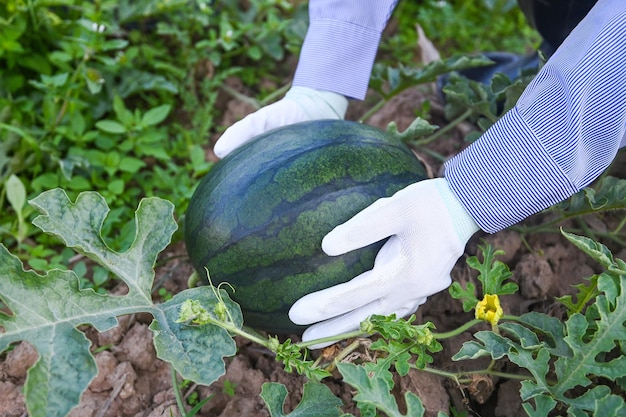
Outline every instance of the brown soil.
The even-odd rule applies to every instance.
[[[96,416],[103,417],[154,417],[179,416],[172,387],[170,366],[155,357],[149,325],[152,317],[139,315],[120,318],[120,326],[102,334],[87,328],[100,372],[83,396],[79,406],[71,413],[72,417]],[[514,280],[521,286],[520,294],[502,297],[504,311],[514,314],[534,310],[560,316],[564,313],[554,297],[572,293],[571,286],[597,271],[594,263],[557,234],[532,235],[525,244],[516,232],[506,230],[493,235],[475,236],[467,246],[466,256],[475,255],[481,238],[507,253],[501,258],[512,268]],[[263,383],[269,381],[286,384],[289,394],[285,409],[290,410],[299,402],[305,377],[286,373],[268,350],[249,342],[237,339],[239,350],[236,356],[227,360],[226,374],[211,386],[184,386],[183,391],[186,398],[213,396],[197,416],[214,417],[270,416],[259,395]],[[468,385],[457,385],[455,381],[424,372],[413,371],[406,377],[397,379],[396,392],[400,398],[407,390],[416,393],[423,401],[430,417],[453,408],[467,411],[469,415],[514,417],[524,415],[519,398],[519,382],[478,376]],[[0,363],[0,417],[18,417],[27,415],[22,392],[27,370],[37,360],[37,352],[29,345],[23,342],[5,355]],[[441,107],[433,94],[422,89],[412,89],[394,99],[367,123],[384,128],[390,120],[395,120],[402,130],[412,121],[416,103],[430,98],[435,119],[441,117]],[[432,297],[418,310],[418,322],[432,321],[440,332],[452,329],[472,318],[471,313],[464,313],[459,302],[452,299],[445,291]],[[480,369],[486,366],[485,359],[465,362],[454,362],[449,359],[472,334],[468,332],[444,343],[444,350],[436,355],[433,366],[450,371]],[[157,279],[172,294],[184,289],[191,269],[185,258],[175,258],[157,270]],[[351,400],[353,390],[342,382],[338,374],[324,381],[345,404],[342,410],[359,415]],[[452,155],[463,147],[463,130],[472,126],[463,126],[450,137],[437,143],[433,148],[444,155]],[[464,284],[476,280],[475,273],[466,266],[462,257],[453,271],[453,279]],[[244,104],[232,101],[227,104],[225,119],[227,124],[251,110]],[[170,255],[185,254],[185,248],[179,242],[162,254],[162,259],[172,259]],[[369,104],[354,103],[347,118],[356,119]],[[426,157],[435,175],[442,164]],[[541,221],[540,216],[534,216],[529,222]]]

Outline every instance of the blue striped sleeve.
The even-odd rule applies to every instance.
[[[350,98],[361,99],[365,97],[381,35],[394,8],[397,0],[311,0],[309,4],[309,27],[302,48],[298,65],[294,76],[293,85],[307,87],[335,92]]]
[[[619,148],[626,143],[626,3],[622,0],[599,0],[592,10],[567,38],[526,89],[516,105],[474,143],[446,163],[445,175],[453,191],[483,230],[491,233],[501,230],[570,196],[589,184],[601,174],[613,160]]]

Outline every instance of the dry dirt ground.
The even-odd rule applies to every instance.
[[[71,413],[71,417],[154,417],[179,416],[173,391],[169,366],[155,357],[149,325],[152,317],[138,315],[121,318],[119,327],[100,334],[92,329],[87,329],[100,372],[83,396],[79,406]],[[476,255],[478,240],[483,238],[506,253],[501,259],[509,264],[513,272],[513,278],[521,287],[520,294],[502,298],[504,311],[514,314],[535,310],[559,316],[564,313],[554,297],[572,293],[572,285],[595,272],[596,265],[557,234],[532,235],[525,246],[517,233],[506,230],[493,235],[476,236],[467,246],[466,256]],[[238,340],[239,351],[236,356],[227,360],[227,373],[211,386],[184,386],[184,396],[213,397],[197,416],[216,417],[270,416],[259,396],[263,382],[271,381],[286,384],[289,394],[285,410],[290,410],[299,402],[305,378],[285,372],[268,351],[253,343]],[[424,372],[413,371],[406,377],[398,380],[395,388],[399,398],[407,391],[415,392],[423,401],[430,416],[453,407],[477,416],[512,417],[526,415],[522,411],[518,392],[520,387],[517,381],[485,377],[477,378],[469,385],[458,385],[455,381]],[[22,343],[0,358],[0,417],[18,417],[26,415],[22,392],[27,370],[37,359],[37,354],[30,345]],[[418,311],[418,322],[432,321],[440,332],[453,329],[472,318],[472,313],[463,313],[460,302],[453,300],[445,291],[432,297]],[[414,88],[392,100],[367,123],[384,128],[393,119],[403,128],[412,120],[416,104],[428,97],[433,101],[433,112],[437,113],[437,97]],[[161,281],[166,289],[173,293],[184,289],[191,269],[183,256],[167,262],[157,269],[157,282]],[[444,343],[444,350],[436,354],[434,366],[448,371],[486,368],[482,361],[454,362],[449,359],[473,333],[468,332]],[[344,403],[344,411],[359,414],[351,401],[352,392],[349,386],[342,384],[339,374],[324,381]],[[463,147],[463,130],[471,127],[462,125],[455,134],[436,145],[437,152],[451,156]],[[242,103],[230,101],[223,121],[227,125],[250,110]],[[453,279],[464,284],[475,279],[475,274],[467,268],[462,258],[453,271]],[[162,255],[163,259],[186,252],[182,244],[176,244]],[[362,113],[356,104],[348,115],[349,120]],[[441,163],[426,159],[436,175]],[[542,220],[536,216],[528,221],[534,222]],[[624,259],[624,250],[616,255]]]

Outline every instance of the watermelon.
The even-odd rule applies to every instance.
[[[323,120],[298,123],[264,133],[217,162],[198,185],[190,201],[185,218],[184,239],[191,262],[206,284],[207,269],[213,286],[227,281],[233,288],[232,298],[241,306],[245,322],[248,326],[276,334],[299,334],[304,328],[292,323],[288,317],[289,308],[302,296],[346,281],[371,268],[383,241],[341,256],[329,257],[321,249],[322,238],[336,226],[344,222],[379,198],[389,196],[408,185],[426,178],[425,168],[405,144],[381,130],[361,123],[339,120]]]

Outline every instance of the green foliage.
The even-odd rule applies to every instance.
[[[415,62],[415,49],[419,40],[415,25],[419,24],[423,29],[425,34],[438,50],[450,55],[482,53],[489,51],[507,51],[520,54],[529,52],[540,43],[540,37],[528,24],[515,0],[454,0],[446,1],[426,0],[417,2],[411,1],[400,1],[392,16],[389,36],[383,37],[381,48],[381,60],[409,64]]]
[[[482,263],[477,256],[472,256],[467,259],[468,266],[479,272],[478,279],[482,285],[482,294],[501,295],[514,294],[518,289],[518,285],[513,282],[506,282],[512,275],[508,266],[494,257],[505,253],[501,250],[497,250],[491,245],[484,243],[482,245],[478,245],[483,257]],[[453,282],[449,289],[451,296],[462,301],[464,311],[471,311],[479,301],[475,285],[469,281],[465,289],[457,282]]]
[[[391,392],[394,385],[392,370],[397,371],[399,375],[406,376],[411,368],[423,369],[433,361],[431,354],[442,350],[442,346],[436,339],[432,331],[434,327],[432,323],[414,325],[415,315],[405,319],[397,319],[395,315],[387,316],[374,315],[362,323],[360,330],[345,337],[367,334],[377,334],[381,337],[370,345],[370,349],[377,352],[378,360],[364,363],[355,370],[352,364],[344,363],[336,363],[337,368],[347,382],[357,390],[358,394],[355,399],[363,415],[374,416],[377,409],[383,411],[398,410],[398,405]],[[289,338],[281,344],[275,336],[264,339],[250,333],[240,332],[238,334],[261,344],[276,354],[276,360],[282,362],[287,372],[294,371],[306,376],[309,380],[317,382],[331,375],[330,371],[317,361],[302,359],[305,343],[293,344]],[[212,323],[229,330],[233,330],[228,321],[220,320],[214,316],[196,300],[187,300],[181,307],[178,321],[200,324]],[[279,384],[266,384],[263,391],[268,393],[264,397],[272,415],[281,415],[282,404],[287,393],[285,387]],[[411,402],[412,411],[422,410],[421,400],[412,394],[407,396],[407,400]],[[306,413],[309,409],[308,402],[314,400],[307,397],[306,385],[303,400],[297,411]],[[327,388],[322,386],[317,391],[321,390],[320,398],[325,396]],[[332,406],[328,411],[329,415],[336,415],[336,407]],[[325,399],[317,399],[323,404],[328,405]],[[367,375],[363,379],[360,375]]]
[[[333,417],[340,416],[339,408],[342,404],[341,400],[334,396],[326,385],[313,382],[307,382],[303,389],[302,400],[291,413],[287,414],[283,413],[283,408],[288,392],[284,385],[277,383],[267,383],[263,384],[262,391],[260,395],[265,402],[272,417]]]
[[[592,186],[586,187],[568,199],[550,208],[550,213],[553,218],[546,222],[542,228],[527,228],[524,232],[540,231],[548,229],[569,219],[575,219],[581,228],[577,231],[596,240],[601,239],[608,239],[623,247],[626,242],[624,238],[626,219],[622,214],[626,211],[626,179],[608,175],[602,177]],[[602,219],[613,215],[617,218],[615,228],[604,231],[597,231],[587,225],[586,216]]]
[[[369,86],[382,98],[360,117],[360,121],[365,121],[384,106],[386,102],[408,88],[433,82],[443,75],[448,77],[442,91],[445,96],[445,118],[451,122],[439,128],[419,115],[405,132],[399,132],[393,122],[388,127],[389,131],[421,151],[438,157],[443,162],[446,156],[438,155],[425,146],[445,135],[466,120],[475,123],[478,129],[469,133],[465,139],[470,142],[475,140],[498,120],[504,113],[512,108],[530,80],[530,73],[511,81],[504,74],[496,73],[487,85],[462,76],[457,71],[491,64],[490,60],[482,56],[475,57],[461,56],[434,61],[420,67],[381,63],[375,64]]]
[[[101,238],[101,228],[105,217],[109,210],[102,196],[92,192],[81,193],[73,204],[62,190],[56,189],[44,193],[30,202],[42,213],[33,221],[38,227],[62,240],[65,244],[112,272],[128,286],[128,293],[123,296],[99,294],[90,289],[80,288],[79,279],[73,271],[51,270],[45,275],[39,275],[33,271],[25,271],[21,262],[0,245],[0,298],[12,314],[0,313],[0,325],[5,330],[0,336],[0,351],[6,350],[12,343],[24,340],[36,347],[40,357],[28,374],[25,389],[27,407],[31,416],[64,416],[78,403],[80,395],[97,373],[95,361],[89,350],[90,342],[76,326],[88,324],[102,332],[118,325],[117,316],[143,312],[152,313],[154,320],[150,327],[154,334],[154,343],[158,357],[171,363],[182,376],[200,383],[210,384],[224,373],[223,356],[234,355],[236,348],[231,336],[223,329],[209,324],[198,327],[190,327],[176,322],[182,303],[191,296],[208,306],[225,303],[236,324],[241,326],[241,315],[237,306],[230,301],[224,292],[218,300],[213,292],[204,288],[191,289],[177,295],[163,304],[153,304],[151,294],[154,277],[153,265],[159,252],[167,246],[176,227],[171,203],[155,198],[141,200],[135,216],[136,233],[130,247],[123,253],[115,252],[108,248]]]
[[[381,412],[391,416],[418,416],[424,413],[422,402],[414,393],[404,393],[405,415],[394,393],[394,373],[403,378],[410,370],[432,372],[462,381],[465,374],[432,369],[433,354],[442,350],[441,340],[465,332],[476,320],[447,333],[435,333],[432,323],[414,324],[415,317],[373,316],[363,323],[360,330],[343,336],[377,335],[369,347],[376,359],[351,362],[340,361],[361,342],[352,343],[330,364],[307,359],[305,344],[266,338],[242,328],[241,312],[222,290],[209,286],[193,288],[174,295],[162,304],[155,304],[151,297],[154,274],[152,269],[158,254],[169,243],[175,227],[172,204],[156,198],[142,199],[135,215],[135,234],[131,244],[125,252],[112,251],[101,238],[101,229],[109,209],[101,194],[82,192],[73,204],[64,191],[56,189],[41,194],[30,202],[40,213],[33,224],[121,279],[130,288],[126,296],[114,296],[81,287],[78,275],[70,270],[51,270],[46,275],[24,270],[22,263],[2,246],[0,250],[0,297],[11,314],[0,314],[0,324],[5,331],[0,338],[0,350],[6,350],[14,342],[25,340],[36,346],[41,358],[29,372],[25,388],[27,406],[32,415],[66,415],[97,372],[87,338],[76,327],[87,323],[101,332],[115,326],[119,315],[147,312],[153,315],[154,344],[159,358],[170,362],[183,379],[209,385],[225,372],[223,357],[235,354],[234,333],[271,348],[287,371],[295,371],[308,377],[301,402],[289,415],[340,415],[341,402],[319,381],[330,375],[333,366],[355,390],[354,400],[363,416],[374,416]],[[581,289],[583,302],[571,302],[570,317],[565,321],[536,312],[516,317],[507,315],[489,331],[478,331],[473,341],[466,342],[454,359],[473,359],[488,355],[494,360],[507,360],[527,371],[520,394],[528,415],[545,415],[555,409],[564,409],[572,415],[589,415],[609,409],[622,416],[626,405],[620,395],[626,363],[623,348],[626,344],[626,263],[614,257],[607,247],[591,239],[563,232],[566,238],[598,262],[606,270],[592,278],[595,286]],[[508,267],[495,258],[500,252],[489,245],[480,245],[483,261],[475,257],[468,259],[468,265],[476,270],[485,294],[510,294],[518,289],[506,280],[511,276]],[[262,395],[272,416],[281,416],[287,388],[279,384],[266,384]],[[475,288],[450,290],[465,303],[478,301]],[[195,415],[206,399],[192,403],[189,413],[181,400],[178,407],[188,415]],[[613,381],[614,390],[597,381]]]
[[[432,330],[435,326],[429,322],[419,325],[411,323],[416,319],[414,315],[406,319],[397,319],[395,315],[387,316],[374,315],[361,324],[361,329],[371,334],[377,334],[381,336],[369,346],[371,350],[376,352],[379,359],[359,365],[351,363],[338,363],[337,368],[342,375],[344,382],[352,386],[357,391],[353,398],[360,410],[362,416],[376,416],[379,410],[390,416],[402,416],[397,400],[392,393],[395,384],[392,371],[394,370],[401,376],[406,376],[411,368],[423,369],[434,360],[430,354],[442,351],[442,345],[436,340]],[[406,416],[422,416],[425,411],[421,401],[414,393],[406,392],[404,398],[407,408]]]
[[[576,226],[568,226],[569,230],[596,240],[610,241],[620,247],[624,247],[626,243],[625,232],[626,218],[623,214],[626,210],[626,179],[608,175],[608,170],[606,175],[601,176],[594,184],[584,188],[566,200],[552,206],[544,211],[545,219],[540,224],[530,225],[523,224],[511,227],[524,236],[535,233],[546,232],[557,232],[568,220]],[[594,222],[606,224],[601,228],[593,227]]]
[[[461,56],[431,62],[420,68],[410,67],[402,65],[396,66],[389,66],[382,63],[375,65],[370,82],[370,87],[386,99],[388,99],[396,95],[410,87],[435,81],[438,76],[454,71],[483,66],[488,65],[491,61],[485,58],[479,57],[473,58]]]
[[[504,74],[496,73],[487,85],[468,79],[458,74],[452,73],[443,89],[446,98],[445,113],[447,119],[457,123],[464,120],[472,121],[480,128],[480,132],[474,132],[465,139],[471,141],[476,139],[503,115],[514,106],[531,78],[523,77],[511,81]]]
[[[282,362],[286,372],[296,372],[305,376],[312,381],[319,381],[331,375],[327,370],[315,366],[314,361],[310,360],[304,359],[301,347],[292,343],[290,339],[288,339],[284,342],[276,345],[275,354],[276,352],[276,360]]]
[[[393,121],[388,124],[387,128],[387,132],[399,140],[403,142],[410,142],[415,139],[422,137],[433,132],[437,127],[431,124],[426,120],[421,118],[422,117],[417,117],[404,131],[400,132],[398,129],[397,124]]]
[[[263,78],[281,82],[287,72],[280,63],[286,55],[296,53],[306,28],[306,20],[301,8],[284,1],[249,1],[244,8],[236,1],[211,2],[207,0],[76,1],[30,2],[8,0],[0,5],[0,65],[3,69],[0,95],[0,232],[6,245],[17,248],[27,259],[33,246],[21,244],[28,238],[49,247],[52,243],[36,229],[27,227],[32,211],[5,199],[16,195],[16,177],[21,182],[28,199],[51,188],[63,187],[73,199],[81,191],[98,190],[113,208],[102,231],[113,248],[127,248],[132,231],[132,219],[125,217],[123,207],[136,204],[141,197],[164,195],[175,204],[177,217],[182,215],[198,178],[210,169],[204,153],[211,134],[221,130],[216,122],[218,94],[226,79],[235,74],[256,86]]]
[[[186,388],[193,383],[191,380],[184,380],[179,383],[177,377],[175,370],[172,368],[171,372],[172,376],[172,385],[180,414],[186,417],[192,417],[196,415],[206,403],[210,401],[215,395],[211,395],[201,400],[198,399],[198,395],[196,391],[191,392],[186,398],[186,403],[192,407],[187,413],[183,398],[180,390]]]
[[[585,307],[599,295],[599,292],[597,288],[598,280],[598,274],[588,278],[589,284],[582,283],[573,286],[579,291],[576,295],[576,299],[574,302],[574,296],[570,295],[567,295],[557,298],[567,309],[569,315],[576,313],[582,313]]]
[[[242,336],[271,349],[287,371],[301,373],[312,381],[305,383],[301,403],[288,415],[283,408],[288,393],[284,385],[267,383],[261,395],[272,416],[338,416],[342,404],[322,382],[335,368],[351,388],[362,416],[423,416],[422,401],[410,391],[398,398],[393,379],[413,372],[432,372],[462,383],[474,373],[523,379],[521,394],[527,415],[626,415],[626,361],[626,265],[597,240],[603,237],[623,248],[626,180],[608,176],[546,212],[548,221],[541,226],[519,226],[521,234],[551,230],[570,218],[589,238],[562,232],[571,242],[597,261],[604,270],[576,286],[577,294],[559,298],[569,313],[565,321],[538,312],[503,317],[491,331],[480,331],[454,358],[471,359],[488,356],[494,361],[488,368],[467,373],[432,368],[435,353],[442,351],[440,341],[469,330],[477,320],[445,333],[436,333],[432,323],[414,324],[414,318],[372,316],[359,331],[344,335],[352,341],[331,363],[311,359],[304,344],[263,337],[241,326],[241,312],[224,291],[214,287],[194,288],[177,294],[159,293],[165,301],[157,305],[152,299],[155,259],[171,240],[197,180],[212,167],[204,155],[210,138],[221,131],[219,94],[229,94],[260,106],[276,98],[293,70],[285,60],[297,53],[306,29],[306,3],[284,1],[126,0],[30,2],[7,0],[0,4],[0,183],[0,329],[0,353],[22,339],[34,345],[41,358],[29,371],[24,391],[30,416],[66,416],[97,372],[89,342],[78,326],[89,325],[101,332],[115,326],[120,315],[148,312],[155,318],[151,326],[158,357],[173,364],[173,379],[180,395],[176,372],[188,383],[211,384],[224,373],[224,357],[236,354],[233,335]],[[418,104],[420,117],[403,133],[392,124],[388,129],[421,150],[466,119],[478,126],[466,139],[474,140],[516,102],[529,78],[511,81],[498,74],[487,86],[464,79],[453,72],[487,63],[482,57],[455,57],[415,68],[415,16],[435,45],[448,54],[497,50],[528,52],[539,41],[511,0],[420,1],[400,3],[393,16],[398,29],[383,39],[381,61],[375,66],[371,86],[381,99],[361,119],[366,120],[387,101],[408,88],[432,82],[444,74],[451,74],[445,90],[448,124],[438,129],[428,121],[428,103]],[[483,294],[507,295],[517,290],[507,266],[497,260],[498,250],[483,244],[481,256],[468,259],[468,266],[478,271]],[[469,311],[479,302],[479,290],[469,283],[466,288],[454,283],[449,292]],[[178,404],[182,415],[193,416],[210,397]],[[611,230],[597,230],[586,226],[589,216],[613,219]],[[112,296],[106,290],[113,277],[128,285],[128,295]],[[235,75],[255,97],[247,97],[228,87],[225,80]],[[496,373],[493,363],[507,361],[522,368],[517,374]],[[353,350],[364,345],[376,355],[343,361]],[[357,338],[365,333],[375,336],[370,345]],[[141,200],[134,217],[125,209]],[[174,205],[156,198],[145,198],[164,194]],[[57,238],[69,247],[60,249]]]
[[[357,392],[353,399],[358,403],[362,416],[376,416],[376,410],[382,411],[388,416],[392,417],[413,416],[418,417],[424,415],[425,410],[421,401],[415,394],[408,392],[405,395],[407,410],[406,414],[401,413],[396,399],[390,392],[394,385],[390,373],[370,372],[364,367],[349,363],[342,363],[337,366],[346,383],[356,388]]]
[[[604,245],[588,237],[582,236],[577,236],[572,233],[562,231],[562,233],[569,241],[596,261],[603,267],[606,268],[609,274],[622,274],[626,273],[626,263],[624,260],[614,257],[611,251]]]
[[[223,384],[223,387],[222,391],[228,395],[230,397],[234,397],[235,393],[235,389],[237,385],[237,384],[232,382],[229,380],[225,380]]]
[[[435,326],[430,322],[418,325],[412,323],[415,319],[414,314],[406,319],[398,318],[394,315],[387,316],[373,315],[361,324],[361,329],[370,334],[378,334],[382,337],[371,344],[370,350],[382,352],[383,359],[368,365],[370,372],[381,373],[387,373],[392,365],[401,376],[405,376],[411,367],[409,360],[415,359],[415,365],[422,370],[428,363],[432,363],[433,359],[430,353],[442,351],[442,346],[434,337],[432,330]]]
[[[605,407],[610,407],[622,415],[626,412],[626,403],[623,398],[614,394],[608,386],[596,382],[600,380],[615,381],[622,377],[626,364],[626,358],[623,354],[615,356],[611,352],[619,352],[626,338],[626,262],[614,258],[608,248],[588,238],[564,232],[564,236],[608,270],[597,277],[599,293],[593,304],[583,312],[572,312],[564,323],[538,313],[531,313],[521,316],[519,323],[504,323],[499,326],[500,334],[482,331],[475,334],[477,341],[466,342],[454,359],[469,359],[487,355],[495,359],[505,358],[531,373],[532,377],[522,382],[521,397],[525,402],[524,408],[529,415],[546,415],[558,405],[566,410],[569,415],[595,415]],[[534,406],[529,401],[534,400]]]
[[[443,2],[432,0],[426,0],[413,7],[418,21],[431,41],[440,49],[453,53],[479,53],[489,51],[508,51],[516,53],[526,53],[536,47],[540,41],[540,37],[529,25],[522,12],[517,6],[517,0],[454,0]],[[405,18],[409,20],[410,15]]]
[[[15,237],[16,241],[21,244],[28,234],[28,225],[25,219],[25,213],[27,212],[26,203],[26,190],[22,181],[16,176],[12,174],[8,178],[4,183],[3,194],[6,193],[6,198],[17,217],[16,225],[11,225],[7,228],[7,232]],[[1,202],[4,198],[0,198]]]

